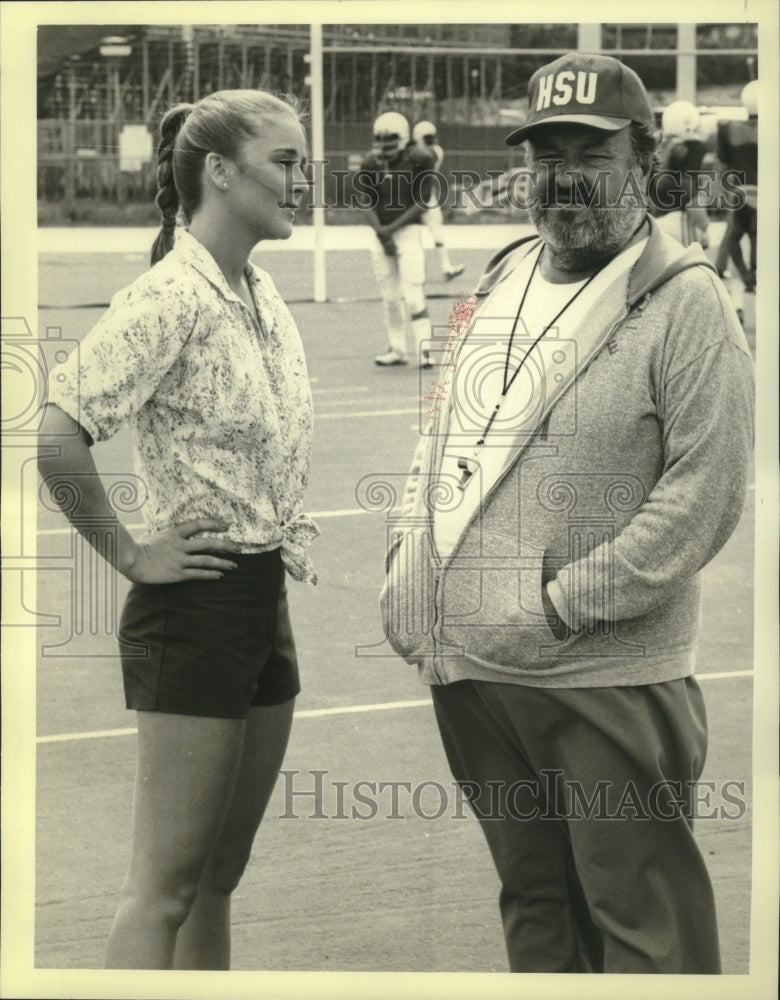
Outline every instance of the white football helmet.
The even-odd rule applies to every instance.
[[[407,120],[401,113],[389,111],[382,114],[375,120],[373,127],[373,138],[372,153],[382,159],[392,159],[408,145],[410,137],[410,128]]]
[[[758,114],[758,93],[759,87],[758,80],[753,80],[744,87],[741,94],[741,102],[748,112],[749,116],[754,116]]]
[[[419,144],[432,145],[436,144],[437,132],[436,127],[431,121],[421,121],[414,126],[412,133],[412,137],[415,143]]]
[[[701,139],[700,118],[699,112],[694,105],[686,101],[676,101],[663,110],[661,125],[663,139],[674,137],[682,139]]]

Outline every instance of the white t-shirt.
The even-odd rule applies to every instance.
[[[533,251],[495,288],[481,308],[458,356],[451,383],[449,430],[440,473],[441,484],[448,487],[436,495],[442,499],[434,511],[434,540],[440,556],[445,558],[452,552],[482,497],[490,490],[516,450],[518,429],[527,422],[533,428],[533,416],[543,405],[546,386],[559,353],[567,350],[579,325],[608,285],[633,265],[646,245],[646,238],[624,250],[592,279],[558,285],[544,280],[537,265],[541,249]],[[464,490],[455,485],[465,479],[458,460],[465,460],[471,473]],[[508,366],[507,353],[512,327],[522,303],[522,309],[516,324]],[[522,366],[502,401],[504,379],[509,381],[522,361]],[[524,362],[525,355],[542,334],[541,348]],[[498,401],[501,405],[487,435],[483,432]]]

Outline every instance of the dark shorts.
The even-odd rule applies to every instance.
[[[119,627],[119,641],[127,708],[131,709],[225,718],[245,718],[252,706],[281,704],[300,692],[298,664],[288,611],[284,570],[279,549],[259,554],[230,554],[239,567],[218,580],[187,581],[173,584],[133,584],[125,603]]]

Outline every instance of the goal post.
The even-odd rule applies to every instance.
[[[312,159],[315,164],[322,164],[324,157],[324,116],[322,27],[321,23],[310,23],[310,82]],[[315,191],[313,214],[313,268],[314,302],[327,302],[325,231],[326,221],[322,194]]]

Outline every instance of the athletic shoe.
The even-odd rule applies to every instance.
[[[376,356],[374,360],[377,365],[384,366],[407,365],[407,359],[403,356],[391,348],[386,353]]]
[[[464,272],[465,268],[465,264],[461,264],[448,269],[444,272],[444,276],[447,281],[450,281]]]

